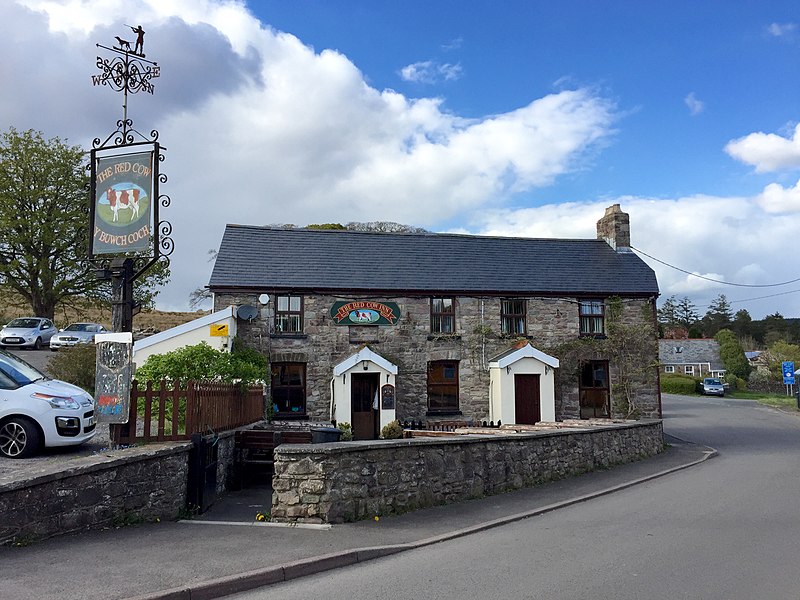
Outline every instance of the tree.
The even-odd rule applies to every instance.
[[[741,309],[736,312],[730,328],[742,341],[746,337],[753,337],[752,319],[749,313],[746,309]],[[754,350],[756,348],[750,348]]]
[[[45,140],[40,132],[31,130],[21,133],[12,128],[0,136],[0,285],[17,293],[29,304],[36,315],[53,319],[57,303],[66,296],[86,295],[98,285],[93,272],[88,270],[84,260],[88,241],[88,221],[86,209],[86,176],[83,151],[57,138]]]
[[[719,342],[720,348],[720,357],[727,372],[732,374],[739,378],[746,380],[748,378],[751,368],[746,358],[743,350],[738,340],[733,332],[727,329],[723,329],[716,333],[715,339]]]
[[[679,326],[676,315],[677,309],[677,302],[674,295],[664,301],[661,307],[657,312],[659,324],[667,328],[671,329]]]
[[[675,317],[678,325],[688,330],[699,321],[699,315],[693,302],[688,297],[684,297],[675,305]]]
[[[729,328],[733,319],[733,315],[730,304],[724,294],[720,294],[717,298],[713,300],[709,306],[708,310],[702,320],[703,329],[706,337],[713,337],[719,330]]]
[[[0,287],[21,297],[29,304],[35,315],[53,319],[57,304],[70,303],[78,298],[104,302],[110,301],[110,284],[97,279],[87,257],[88,239],[87,178],[83,150],[57,138],[46,140],[41,132],[30,130],[21,133],[13,128],[0,135]],[[158,287],[169,281],[170,273],[167,263],[159,262],[134,284],[134,298],[144,307],[153,307]]]

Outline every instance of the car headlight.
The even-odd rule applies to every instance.
[[[69,409],[76,410],[80,408],[80,404],[76,399],[69,397],[51,395],[37,392],[31,395],[31,397],[48,402],[53,409]]]

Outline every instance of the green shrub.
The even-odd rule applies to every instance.
[[[337,426],[342,432],[340,439],[342,441],[353,441],[352,427],[350,423],[344,422],[342,423],[338,423]]]
[[[383,439],[401,439],[403,436],[403,429],[398,420],[394,420],[382,428],[380,437]]]
[[[47,371],[53,378],[62,380],[82,388],[94,396],[95,391],[96,363],[96,346],[92,344],[85,344],[59,350],[48,362]]]
[[[137,369],[136,380],[143,383],[149,381],[157,382],[163,379],[170,381],[183,383],[188,380],[250,383],[266,379],[267,363],[265,357],[253,349],[240,347],[236,342],[233,346],[234,351],[230,353],[212,349],[205,341],[199,344],[185,347],[159,355],[151,355],[143,365]]]
[[[696,392],[697,379],[689,376],[677,374],[665,374],[660,377],[661,391],[665,393],[682,394],[691,394]]]
[[[743,379],[732,374],[726,374],[724,381],[725,383],[729,384],[730,391],[747,391],[747,382]]]
[[[749,376],[751,368],[745,356],[743,349],[734,333],[726,329],[722,329],[714,336],[720,346],[720,358],[726,370],[726,375],[733,375],[739,378],[745,379]]]

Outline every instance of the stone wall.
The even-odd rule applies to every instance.
[[[488,420],[489,360],[510,348],[518,338],[500,335],[500,298],[456,297],[456,330],[454,335],[430,335],[430,297],[393,297],[377,294],[370,299],[398,303],[401,315],[395,326],[334,326],[329,311],[334,302],[343,298],[328,295],[306,294],[304,298],[304,332],[297,335],[274,335],[273,302],[261,308],[258,318],[248,322],[239,320],[236,332],[248,345],[261,351],[272,362],[302,362],[307,364],[307,415],[313,419],[328,419],[330,409],[330,382],[334,366],[354,353],[365,344],[398,367],[396,397],[398,418],[419,420],[460,419]],[[533,346],[560,359],[552,350],[579,339],[579,309],[576,299],[560,298],[527,298],[527,339]],[[437,360],[459,360],[459,412],[454,415],[430,415],[427,411],[427,362]],[[578,396],[578,376],[571,365],[565,365],[570,374],[561,378],[556,394],[557,418],[579,417]],[[652,366],[652,376],[633,383],[640,417],[660,418],[656,369]],[[656,323],[649,300],[628,300],[623,303],[621,322],[627,325]],[[215,311],[230,304],[260,306],[258,302],[260,291],[249,294],[215,294]],[[655,365],[657,360],[657,343],[653,333],[652,348],[638,359],[645,365]],[[609,365],[612,379],[620,373],[611,359]],[[610,359],[609,353],[601,348],[595,359]],[[625,418],[629,415],[612,412],[612,416]],[[274,298],[275,290],[262,290]],[[615,406],[612,388],[612,411]]]
[[[272,520],[285,522],[338,523],[407,511],[505,492],[654,455],[663,450],[662,422],[657,420],[604,426],[585,430],[562,430],[521,434],[456,436],[444,438],[420,438],[327,444],[282,446],[276,449],[273,488]]]
[[[0,481],[0,542],[34,540],[89,529],[95,529],[158,519],[176,519],[186,504],[188,461],[191,444],[154,444],[142,447],[127,448],[110,456],[100,455],[73,460],[66,469],[62,464],[51,470],[23,480]]]

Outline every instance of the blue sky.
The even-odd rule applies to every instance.
[[[605,207],[618,202],[631,216],[633,245],[651,256],[704,277],[693,277],[645,257],[657,274],[663,298],[690,296],[702,311],[720,292],[757,319],[777,311],[786,316],[800,316],[800,282],[778,287],[756,287],[798,279],[796,239],[800,223],[800,134],[794,131],[800,117],[800,16],[795,2],[556,2],[422,1],[387,2],[135,0],[120,2],[18,0],[0,5],[0,20],[14,25],[0,43],[4,58],[0,74],[13,94],[0,95],[0,125],[38,129],[86,146],[119,119],[120,98],[108,89],[90,87],[97,42],[109,44],[134,21],[146,29],[145,51],[163,67],[154,94],[133,96],[129,110],[141,130],[159,129],[168,151],[166,164],[176,247],[173,257],[173,283],[160,297],[161,308],[185,309],[190,291],[207,283],[211,265],[197,258],[218,245],[225,223],[268,224],[391,220],[443,231],[539,237],[591,238]]]

